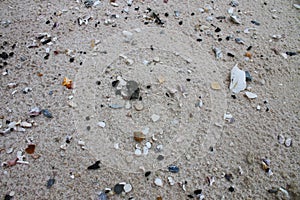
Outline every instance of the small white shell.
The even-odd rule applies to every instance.
[[[104,128],[106,125],[107,124],[103,121],[102,121],[97,124],[97,125],[102,128]]]
[[[290,147],[292,144],[292,138],[288,138],[284,141],[286,142],[284,143],[286,147]]]
[[[154,182],[156,186],[162,187],[163,185],[163,181],[159,178],[155,178]]]
[[[284,136],[280,134],[279,136],[278,134],[278,140],[279,144],[284,144],[285,140],[285,137]]]
[[[168,181],[171,186],[173,186],[175,183],[174,179],[172,177],[168,177]]]
[[[143,148],[143,154],[146,155],[149,153],[149,149],[145,146]]]
[[[137,149],[136,148],[135,153],[136,156],[140,156],[142,153],[143,152],[139,149]]]
[[[153,145],[149,142],[146,142],[146,146],[149,150],[152,146]]]
[[[245,94],[249,99],[253,99],[257,98],[257,95],[255,93],[249,92],[245,92]]]
[[[230,16],[231,21],[235,23],[236,24],[241,24],[241,23],[237,16],[233,15]]]
[[[125,193],[129,193],[132,189],[132,185],[128,183],[124,185],[123,190],[124,188]]]

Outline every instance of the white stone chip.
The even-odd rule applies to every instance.
[[[156,186],[162,187],[163,185],[163,181],[159,178],[155,178],[154,182]]]
[[[136,149],[135,151],[135,155],[140,156],[142,153],[143,152],[139,149]]]
[[[151,118],[153,122],[157,122],[160,118],[160,116],[155,114],[154,113],[151,117]]]
[[[104,128],[106,125],[106,123],[102,121],[96,124],[98,125],[98,126],[102,128]]]
[[[132,185],[128,183],[126,184],[125,184],[123,188],[125,192],[126,193],[130,193],[128,192],[132,191]]]
[[[255,93],[249,92],[245,92],[246,96],[250,99],[254,99],[258,97],[257,96]]]

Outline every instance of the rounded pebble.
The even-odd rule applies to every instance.
[[[155,178],[155,181],[154,182],[156,186],[162,187],[163,185],[163,181],[159,178]]]

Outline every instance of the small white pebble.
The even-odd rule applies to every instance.
[[[135,151],[135,155],[140,156],[142,153],[143,152],[139,149],[136,149]]]
[[[163,181],[159,178],[155,178],[155,181],[154,182],[156,186],[162,187],[163,185]]]
[[[106,123],[102,121],[97,124],[97,125],[102,128],[104,128],[106,125]]]
[[[124,185],[123,190],[124,188],[125,193],[129,193],[132,189],[132,188],[131,184],[128,183]]]

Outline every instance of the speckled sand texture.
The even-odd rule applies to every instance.
[[[0,5],[0,122],[0,199],[101,199],[98,195],[106,189],[107,195],[102,195],[102,199],[161,199],[166,200],[203,199],[300,199],[300,160],[299,155],[300,113],[300,42],[299,1],[260,0],[252,1],[226,1],[133,0],[130,7],[127,0],[116,0],[112,3],[108,0],[97,1],[90,7],[86,6],[83,0],[21,1],[1,0]],[[237,64],[239,69],[250,72],[253,81],[247,81],[247,88],[236,94],[229,90],[231,69]],[[54,118],[49,118],[42,113],[35,117],[29,117],[29,111],[36,107],[49,111]],[[127,87],[135,87],[137,82],[138,98],[129,99],[133,92]],[[179,173],[169,172],[170,164],[179,167]],[[124,183],[127,193],[113,194],[121,188]],[[65,77],[71,80],[72,84],[62,86]],[[35,144],[35,153],[30,154],[29,144]],[[16,165],[12,164],[20,153],[24,156],[22,161],[20,155]],[[13,122],[17,122],[14,130],[7,129]],[[251,99],[246,97],[250,95],[258,97]],[[99,168],[94,164],[100,160]],[[22,129],[21,125],[32,127]]]

